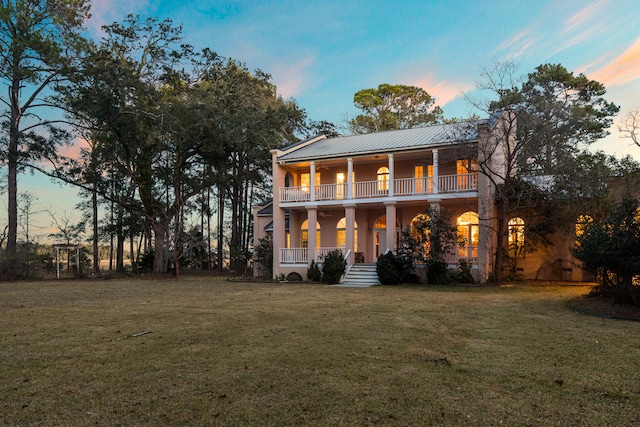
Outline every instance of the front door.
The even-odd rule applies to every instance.
[[[374,246],[373,250],[374,256],[374,262],[381,255],[386,251],[386,229],[374,229],[373,236]]]

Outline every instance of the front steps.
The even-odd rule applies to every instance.
[[[380,284],[376,271],[376,263],[357,263],[352,265],[350,269],[341,282],[341,286],[360,287],[367,287]]]

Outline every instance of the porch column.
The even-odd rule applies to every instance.
[[[394,194],[394,159],[393,154],[388,154],[388,158],[389,180],[389,187],[388,196],[393,198]]]
[[[272,166],[273,188],[273,273],[275,278],[281,273],[280,264],[280,249],[286,247],[285,226],[285,216],[284,209],[280,207],[280,188],[284,186],[285,172],[277,162],[278,150],[272,150]]]
[[[316,235],[317,229],[316,225],[317,221],[317,206],[313,206],[309,205],[311,206],[306,206],[308,219],[308,253],[307,260],[310,265],[311,260],[315,260],[316,250]]]
[[[352,179],[353,173],[353,161],[352,157],[347,159],[348,164],[347,175],[347,199],[352,199],[353,197],[353,183]]]
[[[388,247],[381,249],[385,252],[387,248],[395,251],[396,241],[396,201],[385,201],[386,213],[386,246]]]
[[[315,201],[315,175],[316,171],[315,166],[315,162],[311,161],[313,162],[310,162],[310,201]]]
[[[434,148],[433,153],[433,189],[434,194],[438,194],[439,190],[438,187],[439,173],[438,168],[439,170],[438,163],[438,150]]]
[[[350,256],[348,262],[353,265],[355,258],[355,210],[356,204],[350,204],[345,206],[346,230],[346,251],[351,251]]]

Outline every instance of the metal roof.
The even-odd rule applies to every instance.
[[[455,143],[476,141],[478,137],[478,124],[487,123],[486,119],[456,123],[436,125],[425,127],[381,132],[341,137],[322,139],[297,149],[293,146],[285,148],[286,153],[278,157],[278,161],[286,162],[311,160],[361,155],[375,153],[385,153],[408,150],[425,147],[443,145],[449,145]]]

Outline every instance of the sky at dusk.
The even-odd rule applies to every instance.
[[[607,89],[606,99],[622,107],[616,122],[634,107],[640,107],[640,0],[475,0],[443,1],[429,0],[394,2],[373,0],[255,1],[92,0],[92,17],[87,26],[89,33],[99,39],[102,25],[121,20],[128,14],[168,18],[183,26],[185,41],[199,49],[207,47],[221,55],[244,62],[250,70],[260,69],[271,74],[283,98],[294,98],[313,120],[327,120],[340,125],[346,116],[353,117],[357,112],[352,103],[355,91],[385,83],[420,86],[433,96],[446,117],[465,117],[475,112],[462,94],[473,94],[482,72],[496,62],[510,60],[517,64],[522,75],[531,72],[542,63],[559,63],[575,73],[581,73],[604,84]],[[21,176],[18,191],[29,190],[35,194],[41,209],[64,210],[80,219],[72,208],[78,200],[74,189],[49,183],[46,178]],[[640,147],[632,146],[629,139],[621,139],[614,124],[610,136],[592,147],[619,156],[630,154],[640,161]],[[6,222],[6,208],[0,211],[0,223]],[[40,226],[47,227],[50,221],[44,216]]]

